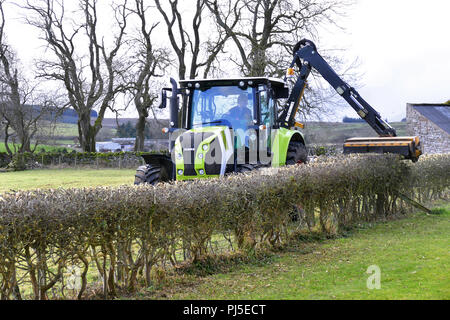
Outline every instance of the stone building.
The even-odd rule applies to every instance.
[[[407,125],[410,134],[419,136],[422,142],[425,154],[450,153],[450,105],[442,104],[408,104],[406,113]]]

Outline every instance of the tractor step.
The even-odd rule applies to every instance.
[[[422,153],[419,137],[415,136],[410,137],[361,137],[348,139],[344,144],[344,154],[359,153],[389,153],[402,155],[405,159],[409,159],[416,162]]]

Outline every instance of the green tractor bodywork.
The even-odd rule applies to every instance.
[[[279,167],[287,164],[304,163],[307,159],[304,137],[297,126],[291,127],[280,121],[279,116],[283,110],[280,100],[289,97],[289,91],[282,80],[268,78],[246,78],[242,79],[196,80],[181,81],[179,85],[171,78],[172,88],[163,89],[161,108],[166,108],[166,101],[170,98],[170,128],[166,129],[170,147],[170,155],[150,155],[144,156],[147,165],[137,169],[135,184],[147,183],[155,184],[161,181],[203,179],[222,176],[234,172],[243,172],[262,167]],[[167,98],[167,92],[172,92],[171,97]]]
[[[293,142],[299,142],[304,145],[305,143],[303,134],[297,130],[292,130],[284,128],[280,128],[277,132],[273,144],[273,149],[274,151],[272,161],[272,167],[280,167],[286,165],[287,156],[288,152],[289,145]]]
[[[223,168],[224,171],[217,174],[216,172],[209,174],[206,163],[207,154],[210,149],[211,142],[218,138],[224,140],[224,150],[228,151],[230,158],[234,153],[232,141],[226,137],[230,128],[226,127],[206,127],[208,128],[192,129],[192,132],[197,133],[211,133],[213,134],[201,142],[194,155],[194,166],[195,174],[191,170],[190,174],[186,175],[184,159],[182,146],[178,138],[176,141],[174,150],[175,156],[176,180],[191,180],[193,177],[202,179],[207,178],[218,177],[226,173],[226,167]],[[281,128],[274,134],[274,138],[272,143],[273,147],[273,153],[271,162],[269,166],[274,167],[280,167],[286,165],[286,161],[289,144],[293,141],[297,141],[304,142],[302,133],[298,131]]]
[[[194,177],[202,179],[207,178],[217,177],[226,173],[224,172],[208,172],[206,162],[207,153],[210,151],[212,142],[217,139],[223,143],[222,147],[226,154],[233,155],[234,152],[230,137],[226,137],[229,131],[228,127],[214,126],[216,127],[207,127],[192,129],[191,132],[195,134],[199,134],[206,138],[200,142],[190,158],[193,158],[191,162],[193,162],[190,168],[191,172],[185,169],[189,166],[185,162],[185,157],[183,153],[183,147],[181,141],[180,142],[181,136],[176,140],[174,149],[175,157],[176,179],[179,180],[188,180]]]

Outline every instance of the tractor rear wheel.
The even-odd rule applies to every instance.
[[[136,172],[134,185],[148,184],[155,185],[162,181],[161,172],[161,167],[157,165],[145,165],[139,167]]]
[[[253,166],[249,164],[241,164],[243,165],[238,165],[236,169],[236,172],[239,173],[246,173],[250,172],[254,170]]]
[[[298,141],[291,141],[288,148],[287,156],[286,161],[286,165],[305,164],[307,163],[308,159],[308,154],[305,146],[302,142]]]

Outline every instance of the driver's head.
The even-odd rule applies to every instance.
[[[240,94],[238,98],[238,106],[242,108],[247,107],[248,107],[248,94]]]

